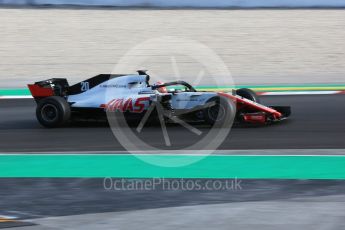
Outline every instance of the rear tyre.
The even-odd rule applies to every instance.
[[[233,103],[229,100],[221,96],[220,97],[216,97],[209,100],[207,103],[215,103],[214,105],[206,108],[203,111],[204,118],[207,123],[213,126],[222,127],[231,127],[234,118],[235,110]]]
[[[71,111],[70,106],[64,98],[56,96],[52,96],[40,100],[38,103],[36,110],[36,116],[39,123],[45,127],[52,128],[56,127],[60,127],[66,124],[70,119],[71,115]]]
[[[236,94],[242,97],[255,102],[258,103],[260,103],[260,100],[258,96],[253,90],[246,88],[242,88],[237,90],[236,89]]]

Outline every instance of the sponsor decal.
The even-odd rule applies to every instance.
[[[100,87],[107,88],[127,88],[127,85],[123,85],[113,84],[104,84],[100,85]]]
[[[100,107],[105,109],[105,111],[110,112],[117,112],[115,111],[125,112],[127,111],[135,113],[140,113],[144,111],[146,105],[147,107],[150,98],[148,97],[140,97],[142,98],[131,99],[133,98],[123,99],[113,99],[106,104],[102,104]]]

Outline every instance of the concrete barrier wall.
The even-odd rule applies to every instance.
[[[228,7],[345,7],[345,0],[0,0],[0,4],[7,4],[30,5],[69,5],[92,6],[136,6],[159,7]]]

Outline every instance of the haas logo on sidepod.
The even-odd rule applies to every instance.
[[[138,98],[134,99],[130,98],[126,99],[113,99],[106,104],[102,104],[100,107],[105,109],[105,111],[110,112],[120,111],[121,112],[125,112],[127,111],[135,113],[140,113],[144,111],[145,107],[145,105],[148,105],[149,97],[141,97],[143,98]]]

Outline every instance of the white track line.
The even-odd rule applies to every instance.
[[[4,215],[0,214],[0,218],[5,219],[14,220],[12,219],[17,219],[17,217],[15,216]]]
[[[285,92],[263,92],[258,94],[261,95],[268,95],[272,96],[285,95],[326,95],[335,94],[339,94],[344,91],[287,91]]]
[[[34,98],[30,95],[13,95],[9,96],[0,96],[0,99],[27,99]]]

